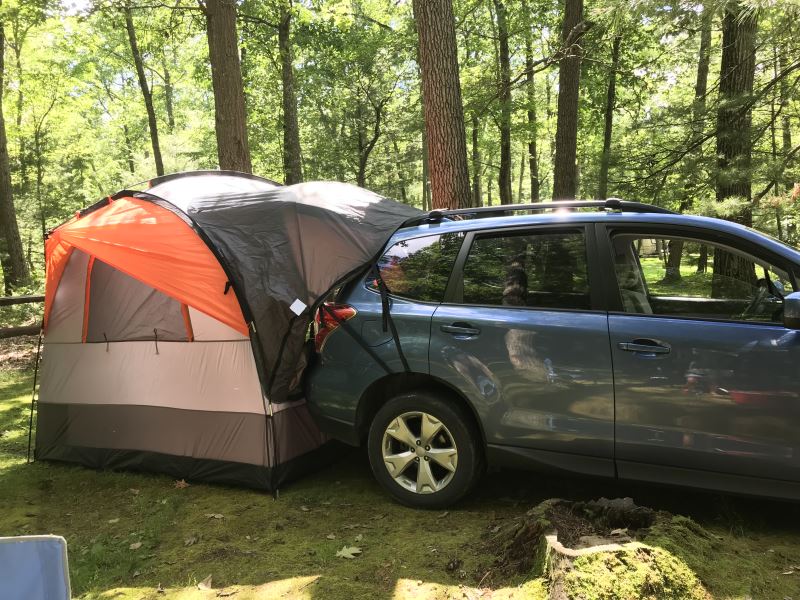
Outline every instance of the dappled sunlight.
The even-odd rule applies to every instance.
[[[465,585],[446,585],[410,579],[399,579],[396,584],[392,600],[419,600],[423,599],[448,600],[461,600],[465,598],[476,598],[496,600],[543,600],[549,597],[546,579],[537,577],[518,586],[495,589],[472,587]]]
[[[90,593],[80,596],[75,600],[148,600],[157,598],[167,600],[208,600],[229,597],[239,600],[270,600],[276,598],[290,598],[294,600],[310,600],[313,596],[314,585],[319,579],[320,575],[293,577],[274,581],[259,585],[232,585],[220,588],[204,589],[199,589],[198,585],[179,588],[125,587],[115,588],[99,593]]]

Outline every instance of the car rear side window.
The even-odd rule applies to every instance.
[[[469,252],[463,271],[463,304],[517,306],[543,308],[589,309],[590,301],[584,233],[580,231],[549,232],[535,233],[491,235],[476,237]]]
[[[379,260],[379,270],[387,288],[392,295],[415,300],[441,303],[455,259],[463,239],[463,233],[448,233],[412,238],[398,242],[389,248]],[[368,276],[367,285],[370,289],[377,291],[378,287],[372,276]]]

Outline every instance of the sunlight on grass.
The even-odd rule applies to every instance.
[[[489,597],[493,600],[544,600],[549,598],[546,579],[542,578],[536,578],[515,587],[508,587],[492,590],[484,590],[463,585],[445,585],[426,582],[419,580],[399,579],[396,584],[392,600],[420,600],[424,599],[447,600],[460,600],[464,598],[470,598]]]
[[[319,575],[313,576],[299,576],[271,582],[262,585],[252,586],[233,585],[221,588],[202,590],[195,586],[180,588],[168,588],[161,591],[157,589],[139,587],[115,588],[96,594],[90,594],[84,597],[88,600],[152,600],[158,599],[171,600],[209,600],[221,597],[231,597],[237,600],[271,600],[277,598],[290,598],[294,600],[310,600],[313,596],[313,588],[319,579]]]
[[[492,589],[482,589],[485,574],[493,569],[494,556],[485,544],[487,532],[548,497],[604,494],[598,482],[571,481],[557,490],[550,487],[550,478],[532,474],[496,474],[489,477],[469,499],[446,511],[410,510],[391,501],[376,484],[362,451],[351,451],[334,465],[284,487],[276,501],[271,494],[251,490],[195,484],[179,489],[171,478],[150,474],[100,472],[75,466],[41,462],[25,464],[31,379],[29,371],[0,371],[0,536],[51,533],[67,538],[71,579],[75,600],[212,599],[222,590],[235,592],[232,598],[396,599],[529,598],[547,598],[547,581],[529,574],[492,582]],[[776,528],[765,525],[761,511],[775,511],[766,501],[751,514],[715,507],[716,516],[699,523],[679,516],[667,527],[653,529],[645,543],[667,550],[684,561],[716,598],[800,598],[800,574],[785,577],[781,573],[800,563],[797,529],[789,527],[792,511],[785,509],[787,527]],[[344,545],[361,547],[363,553],[351,561],[335,555]],[[214,590],[200,591],[196,585],[211,575]],[[691,514],[697,507],[684,505]]]

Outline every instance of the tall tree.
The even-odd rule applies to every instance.
[[[562,57],[559,64],[559,85],[554,168],[553,199],[572,199],[576,197],[578,184],[577,157],[578,107],[582,51],[581,44],[585,28],[583,21],[583,0],[565,0],[564,13],[562,25]]]
[[[141,53],[139,49],[131,9],[127,4],[124,9],[126,28],[130,48],[134,63],[139,85],[144,101],[148,119],[148,124],[156,170],[158,177],[164,175],[164,169],[160,146],[157,121],[153,100],[152,92],[148,84]]]
[[[620,50],[622,39],[622,35],[618,32],[614,37],[612,42],[611,63],[608,79],[608,83],[606,95],[606,103],[604,117],[604,128],[603,145],[600,166],[598,192],[598,199],[606,199],[608,194],[608,174],[610,162],[612,134],[613,130],[613,120],[616,98],[616,82],[617,72],[619,68]]]
[[[481,186],[481,154],[479,140],[480,121],[476,113],[473,112],[471,120],[472,154],[471,158],[472,162],[472,199],[471,206],[480,208],[482,191]]]
[[[499,70],[498,77],[500,108],[500,119],[499,123],[500,139],[500,167],[498,179],[500,190],[500,204],[509,204],[513,203],[512,188],[511,126],[511,98],[509,32],[507,18],[507,10],[505,4],[502,0],[494,0],[494,4],[497,22]]]
[[[282,4],[278,31],[281,66],[283,121],[283,161],[285,184],[292,184],[303,181],[300,139],[294,76],[294,71],[291,32],[291,5]]]
[[[248,173],[252,172],[251,160],[246,121],[246,112],[236,25],[236,0],[207,0],[204,6],[207,26],[207,33],[215,108],[215,125],[218,160],[221,169],[242,171]]]
[[[419,40],[419,56],[425,112],[425,127],[433,208],[455,208],[470,205],[470,183],[467,165],[466,140],[461,91],[459,76],[452,0],[413,0],[413,8]]]
[[[3,98],[5,87],[5,23],[0,15],[0,260],[4,276],[5,293],[10,293],[14,288],[25,285],[30,281],[30,275],[19,231],[12,190],[10,165],[5,120],[3,110]],[[2,8],[2,0],[0,0],[0,8]]]
[[[528,152],[530,187],[530,202],[538,202],[540,198],[540,187],[538,161],[537,138],[537,124],[534,68],[533,43],[533,32],[531,23],[526,23],[525,40],[526,97],[527,103],[528,141],[527,148]],[[523,0],[523,11],[530,15],[527,0]]]
[[[735,0],[726,4],[724,8],[722,40],[722,57],[719,88],[720,99],[717,114],[716,149],[717,159],[716,198],[718,202],[733,198],[743,199],[747,202],[729,218],[745,225],[752,225],[751,188],[751,172],[752,142],[751,131],[752,115],[751,106],[755,69],[755,42],[757,26],[757,14],[741,0]],[[756,282],[752,266],[734,254],[717,249],[715,253],[712,291],[713,297],[725,297],[730,293],[737,294],[735,280]]]
[[[733,197],[741,198],[749,202],[751,198],[751,170],[752,146],[751,131],[752,115],[751,106],[755,69],[755,41],[757,25],[756,13],[741,0],[735,0],[726,4],[724,10],[722,44],[722,57],[719,88],[720,99],[717,114],[716,147],[718,159],[716,185],[716,199],[720,201]],[[752,223],[752,209],[747,206],[734,216],[735,220],[747,225]]]

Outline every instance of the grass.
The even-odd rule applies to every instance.
[[[781,575],[795,565],[800,572],[800,508],[792,505],[582,479],[567,479],[530,473],[489,474],[474,495],[454,509],[434,512],[413,510],[395,505],[377,488],[362,452],[348,452],[332,467],[286,486],[278,497],[249,490],[193,484],[183,489],[164,476],[103,472],[50,463],[25,464],[31,379],[29,370],[0,368],[0,535],[47,533],[63,535],[68,541],[73,594],[78,599],[214,599],[222,589],[236,600],[252,598],[397,598],[546,598],[547,581],[524,576],[494,583],[495,589],[479,589],[495,558],[485,548],[487,532],[550,496],[577,499],[630,495],[639,503],[685,515],[653,530],[644,543],[656,549],[652,562],[681,576],[673,555],[692,570],[683,580],[697,578],[715,598],[800,598],[800,574]],[[606,579],[597,573],[598,565],[588,561],[584,571],[594,575],[574,580],[584,598],[606,598]],[[353,560],[335,556],[344,545],[361,547],[362,554]],[[196,585],[211,575],[213,591],[200,591]]]
[[[657,257],[641,257],[640,261],[646,282],[651,294],[658,296],[710,297],[713,271],[713,258],[710,258],[706,272],[697,274],[696,260],[699,255],[690,255],[689,260],[685,256],[680,266],[681,280],[675,283],[664,283],[665,267],[663,261]]]

